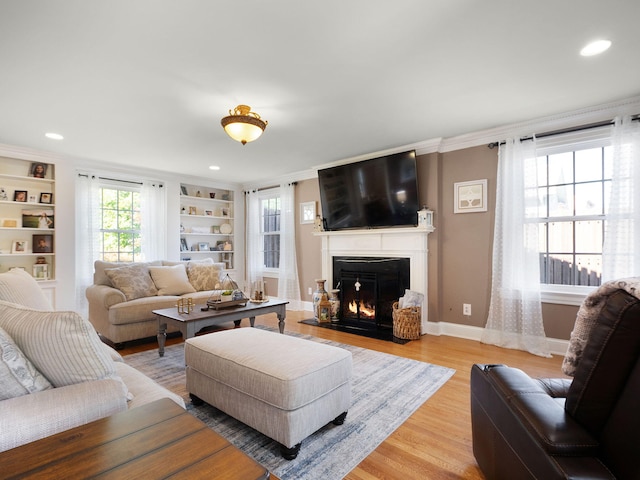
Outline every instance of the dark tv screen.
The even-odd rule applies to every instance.
[[[319,170],[318,174],[324,229],[329,230],[336,230],[360,228],[374,228],[400,226],[417,226],[417,212],[419,208],[415,150]]]

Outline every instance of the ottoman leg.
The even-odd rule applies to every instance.
[[[287,460],[292,460],[296,458],[299,452],[301,445],[301,443],[299,443],[294,446],[290,448],[285,446],[281,444],[280,447],[281,453],[283,457]]]
[[[333,420],[332,423],[335,425],[341,425],[343,424],[345,420],[347,415],[347,411],[345,411]]]

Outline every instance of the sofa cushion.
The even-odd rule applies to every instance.
[[[0,300],[27,306],[34,309],[41,310],[53,310],[49,301],[34,278],[22,269],[15,269],[8,272],[0,274]]]
[[[162,265],[162,261],[140,262],[109,262],[98,260],[94,261],[94,279],[93,283],[97,285],[104,285],[113,287],[113,284],[105,272],[106,269],[117,268],[125,266],[138,265],[144,265],[148,266],[157,265]]]
[[[93,380],[108,378],[118,379],[113,362],[91,324],[76,313],[68,311],[50,312],[37,311],[16,304],[0,301],[0,327],[7,332],[22,351],[54,387],[58,387]],[[123,383],[123,393],[127,392]]]
[[[123,292],[127,300],[133,300],[139,298],[153,296],[157,295],[158,291],[153,281],[149,272],[149,266],[142,264],[136,264],[116,268],[112,268],[105,269],[105,273],[112,283],[114,287]]]
[[[148,267],[153,281],[158,290],[158,295],[181,295],[187,293],[192,293],[196,291],[189,281],[186,270],[185,265],[180,264],[173,266],[152,266]]]
[[[220,275],[221,270],[217,264],[209,264],[211,265],[190,262],[188,265],[187,272],[189,281],[196,291],[203,291],[219,289]]]
[[[206,264],[214,264],[213,259],[209,257],[203,259],[197,260],[193,260],[173,261],[163,260],[162,263],[163,266],[173,266],[181,264],[186,266],[191,263]]]
[[[46,378],[39,372],[22,352],[8,334],[0,327],[0,400],[17,397],[27,394],[52,388],[52,386]]]

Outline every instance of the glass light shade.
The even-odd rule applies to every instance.
[[[229,111],[230,115],[222,119],[221,123],[226,132],[231,138],[244,144],[255,140],[261,136],[268,122],[262,120],[258,114],[250,111],[250,107],[245,105],[238,105],[233,111]]]

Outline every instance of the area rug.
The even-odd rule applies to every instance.
[[[125,356],[126,362],[144,373],[162,385],[185,398],[188,411],[254,459],[282,480],[294,480],[341,479],[364,459],[415,411],[455,373],[452,369],[296,333],[290,333],[294,336],[350,350],[353,356],[352,404],[344,424],[340,426],[329,424],[303,441],[298,457],[290,462],[280,456],[279,444],[207,404],[195,408],[189,401],[185,387],[184,350],[183,344],[166,347],[164,358],[158,357],[157,349]]]

